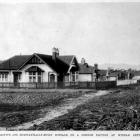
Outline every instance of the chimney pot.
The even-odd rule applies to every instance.
[[[58,55],[59,57],[59,49],[54,47],[53,46],[52,53],[52,58],[55,60]]]
[[[95,71],[96,70],[98,70],[98,64],[94,64]]]
[[[81,64],[83,64],[83,66],[86,62],[84,58],[81,59]]]

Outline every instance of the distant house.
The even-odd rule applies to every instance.
[[[134,75],[133,78],[135,80],[140,80],[140,71],[134,71],[133,74]]]
[[[118,78],[118,73],[117,72],[113,72],[109,74],[108,79],[110,81],[116,81]]]
[[[86,81],[95,81],[96,76],[94,71],[94,67],[89,65],[87,65],[89,64],[85,62],[84,58],[83,57],[80,64],[79,62],[79,76],[78,81],[83,81],[81,82]]]
[[[7,82],[16,83],[14,84],[21,82],[29,83],[36,82],[40,83],[45,82],[65,82],[76,81],[78,80],[78,76],[79,66],[78,62],[75,56],[73,55],[68,55],[62,56],[64,55],[59,55],[59,51],[57,48],[53,48],[53,50],[52,55],[41,54],[35,53],[31,55],[17,55],[13,57],[8,59],[9,60],[3,61],[0,65],[0,82]]]
[[[131,79],[132,75],[133,74],[127,71],[121,70],[116,70],[110,69],[106,70],[100,69],[99,72],[99,80],[102,81],[107,81],[105,80],[110,81],[123,80],[127,79]]]
[[[107,80],[107,70],[101,69],[99,69],[98,72],[98,81],[103,81]]]
[[[126,80],[131,79],[133,78],[133,72],[130,70],[116,70],[110,69],[112,70],[108,70],[107,73],[108,77],[106,78],[111,81],[118,80],[125,80],[128,79]]]

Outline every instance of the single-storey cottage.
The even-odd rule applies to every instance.
[[[135,80],[140,80],[140,71],[138,70],[136,71],[134,71],[133,74],[134,75],[133,78]]]
[[[94,81],[95,81],[96,77],[95,71],[95,67],[92,66],[87,63],[86,62],[84,58],[83,57],[80,64],[79,62],[79,70],[78,81],[84,82],[85,81],[89,82]]]
[[[21,82],[25,83],[34,82],[42,83],[45,82],[66,82],[77,81],[78,79],[78,75],[79,67],[78,62],[75,56],[73,55],[59,55],[59,51],[57,48],[53,48],[53,50],[52,55],[41,54],[35,53],[31,55],[17,55],[4,61],[0,64],[0,82],[5,82],[16,83],[14,84]]]

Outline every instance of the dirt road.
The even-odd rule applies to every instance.
[[[45,108],[46,112],[47,112],[43,118],[40,118],[30,122],[24,123],[20,125],[13,127],[8,128],[2,127],[0,127],[0,130],[26,130],[35,125],[38,125],[44,122],[44,121],[48,121],[55,118],[65,114],[69,112],[68,111],[73,109],[80,105],[84,104],[86,102],[95,97],[104,95],[112,93],[108,91],[99,91],[95,93],[92,93],[86,94],[80,97],[76,98],[71,98],[67,99],[61,104],[56,107],[53,107]]]

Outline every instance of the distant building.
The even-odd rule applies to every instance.
[[[133,78],[135,80],[140,80],[140,71],[134,71],[133,74],[134,75]]]
[[[88,62],[87,64],[85,60],[83,57],[80,64],[79,62],[79,76],[78,80],[83,82],[84,81],[95,81],[96,76],[94,70],[95,70],[93,66],[88,65]]]

